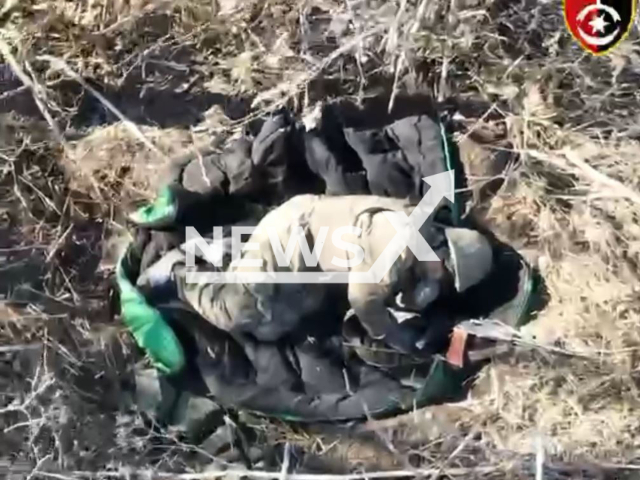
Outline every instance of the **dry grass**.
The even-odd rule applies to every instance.
[[[640,226],[639,106],[640,52],[635,31],[612,55],[596,58],[581,52],[565,30],[558,2],[485,0],[369,2],[223,1],[110,1],[78,2],[51,0],[42,3],[10,2],[0,15],[0,35],[43,97],[42,104],[60,127],[68,145],[62,150],[30,103],[30,93],[0,70],[0,120],[2,176],[2,248],[43,245],[48,253],[38,288],[58,303],[76,304],[84,298],[72,246],[83,241],[101,244],[113,229],[123,203],[149,195],[166,162],[111,116],[86,92],[44,56],[64,59],[71,69],[108,95],[161,153],[171,156],[202,142],[203,135],[231,134],[251,117],[284,104],[301,112],[338,93],[357,100],[385,89],[430,92],[446,109],[455,110],[461,145],[487,122],[505,134],[493,147],[510,152],[517,161],[500,192],[480,211],[499,236],[515,245],[541,269],[551,300],[527,332],[543,342],[588,354],[590,360],[525,356],[500,361],[485,369],[469,400],[459,405],[427,409],[390,421],[362,428],[379,439],[378,451],[354,448],[344,434],[304,433],[275,429],[275,439],[303,445],[321,457],[338,457],[338,465],[373,467],[385,459],[381,468],[402,468],[415,456],[440,469],[501,464],[500,469],[471,476],[497,477],[533,476],[536,456],[547,459],[546,478],[563,476],[603,477],[609,474],[591,464],[629,464],[639,461],[638,350],[640,346]],[[9,312],[1,331],[9,344],[47,335],[58,346],[66,345],[45,321],[53,315],[31,296],[24,310]],[[81,461],[60,449],[45,453],[28,448],[9,435],[4,441],[21,459],[72,469],[83,468]],[[72,357],[84,359],[98,321],[86,322],[86,310],[63,311],[75,337]],[[27,388],[11,379],[6,401],[21,406],[42,381]],[[50,425],[54,445],[62,420],[38,406]],[[102,225],[95,237],[79,235],[79,221]],[[126,463],[131,459],[118,449],[99,458]],[[68,410],[70,404],[49,393],[43,402]],[[25,421],[0,411],[4,427]],[[554,460],[581,464],[586,470],[563,469]],[[42,320],[25,330],[20,323],[35,315]],[[33,424],[21,438],[24,442],[35,439]],[[8,263],[20,260],[17,254],[4,256]],[[48,385],[62,396],[65,388]],[[35,374],[30,365],[23,379]]]
[[[155,187],[166,182],[166,176],[170,167],[169,157],[174,157],[191,148],[193,137],[186,131],[179,129],[161,129],[150,127],[142,127],[141,132],[166,156],[161,156],[154,152],[150,152],[121,122],[104,127],[97,127],[91,133],[74,143],[68,155],[64,158],[63,163],[69,182],[69,188],[96,198],[103,202],[108,202],[119,205],[128,200],[149,198]],[[131,198],[122,197],[128,194]]]

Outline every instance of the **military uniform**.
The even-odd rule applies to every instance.
[[[399,220],[407,218],[415,207],[402,199],[366,195],[360,196],[337,196],[299,195],[266,214],[248,241],[254,248],[243,250],[241,257],[242,263],[231,263],[228,272],[345,272],[349,279],[346,286],[349,303],[369,334],[375,338],[381,338],[396,332],[397,322],[388,307],[398,295],[406,308],[422,309],[437,295],[439,286],[449,278],[453,284],[453,278],[442,261],[449,259],[449,245],[445,229],[434,225],[428,219],[419,231],[442,260],[424,262],[418,261],[411,250],[406,246],[379,283],[365,283],[355,280],[354,275],[369,271],[396,234],[397,230],[386,215],[396,215]],[[321,306],[325,296],[326,284],[222,283],[203,282],[194,285],[186,282],[186,269],[177,275],[180,294],[195,310],[217,327],[232,333],[249,333],[260,341],[274,341],[293,330],[305,315],[311,314]],[[299,225],[311,252],[318,250],[316,265],[309,265],[298,241],[289,262],[287,266],[279,265],[270,237],[276,235],[282,252],[286,251]],[[335,245],[332,240],[340,227],[356,227],[360,234],[342,232],[341,240],[361,248],[364,253],[362,261],[354,265],[355,252]],[[490,252],[479,272],[478,279],[484,276],[491,264]],[[261,266],[247,266],[248,262],[257,260]]]

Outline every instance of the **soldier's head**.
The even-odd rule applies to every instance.
[[[422,310],[437,297],[448,292],[462,292],[483,280],[491,272],[493,261],[492,249],[486,238],[477,231],[463,228],[445,228],[443,232],[443,242],[432,246],[440,261],[417,261],[414,256],[413,267],[402,276],[400,302],[414,310]]]

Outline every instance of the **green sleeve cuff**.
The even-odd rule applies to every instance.
[[[181,344],[174,332],[164,319],[159,311],[148,304],[145,298],[136,288],[127,277],[123,263],[127,253],[118,262],[116,274],[120,296],[121,314],[123,321],[132,334],[136,342],[147,354],[156,368],[164,374],[175,374],[184,368],[185,362],[184,352]]]
[[[172,223],[175,219],[178,207],[176,197],[170,187],[164,186],[159,192],[156,198],[152,203],[139,208],[128,217],[131,221],[140,226],[146,226],[151,227],[157,225]]]

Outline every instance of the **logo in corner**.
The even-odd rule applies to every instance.
[[[627,35],[634,21],[636,13],[636,0],[563,0],[563,5],[565,20],[568,28],[574,37],[584,49],[595,55],[606,54],[620,43]]]

